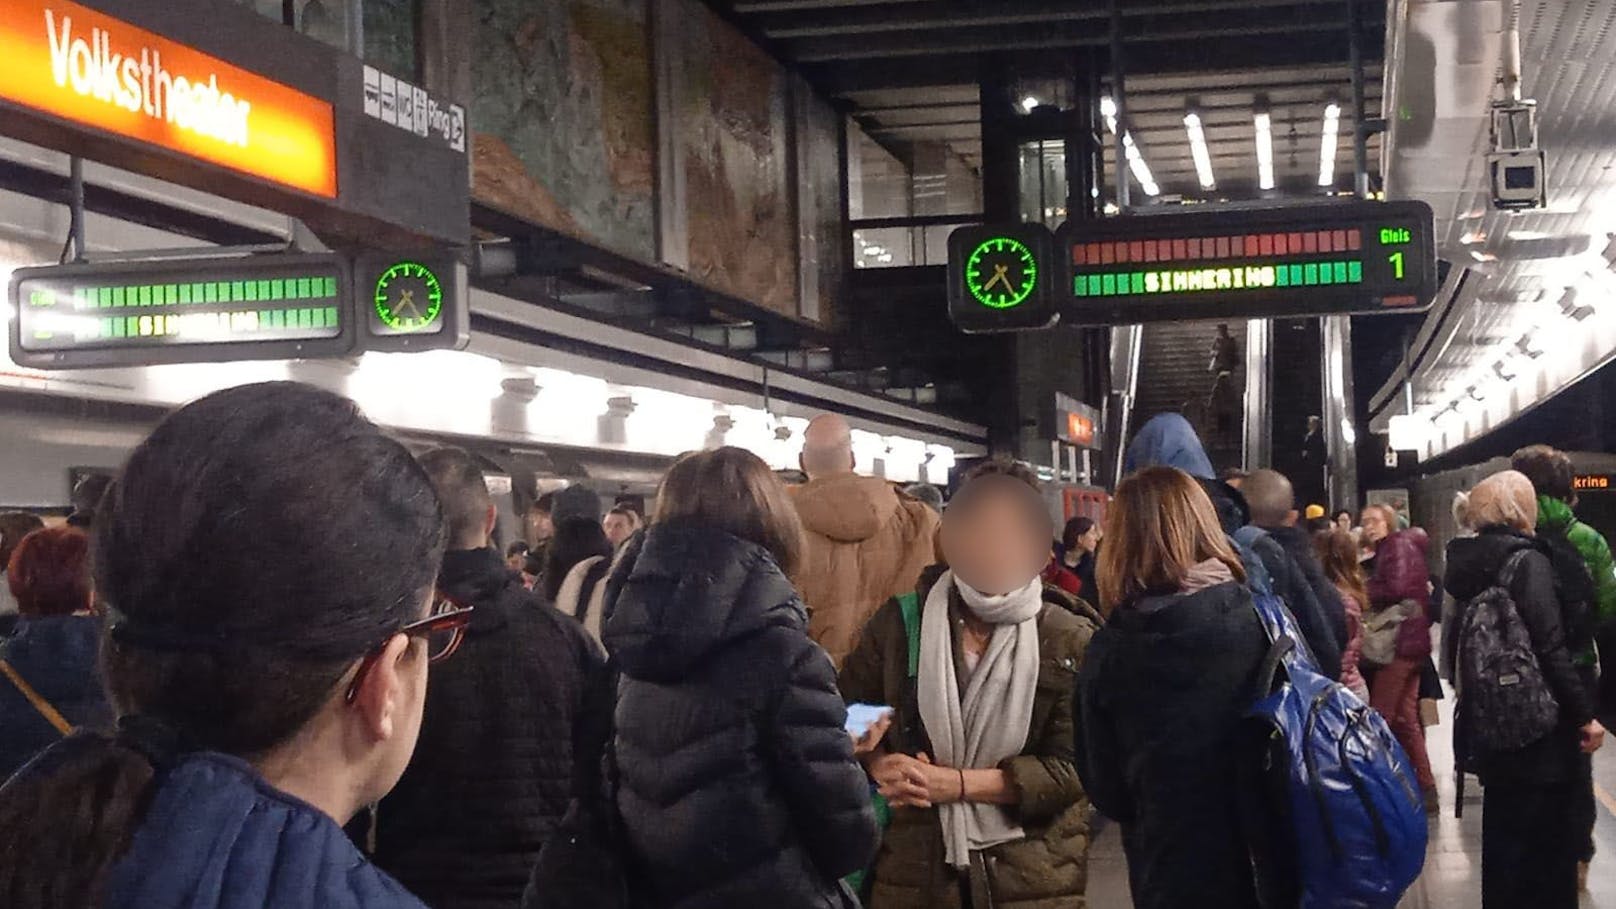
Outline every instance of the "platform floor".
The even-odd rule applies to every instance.
[[[1451,699],[1442,702],[1443,725],[1428,730],[1430,757],[1439,782],[1444,811],[1432,820],[1431,837],[1424,874],[1401,903],[1399,909],[1474,909],[1481,905],[1481,791],[1473,780],[1468,784],[1464,819],[1453,817],[1454,782],[1451,769]],[[1611,735],[1595,758],[1595,778],[1600,806],[1595,838],[1599,853],[1591,867],[1588,892],[1582,896],[1582,909],[1616,909],[1616,734]],[[1090,854],[1089,909],[1130,909],[1131,903],[1119,831],[1114,824],[1107,824]]]

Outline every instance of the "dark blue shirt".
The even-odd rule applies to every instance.
[[[166,774],[125,856],[112,867],[107,886],[106,909],[417,909],[427,907],[364,857],[330,816],[269,784],[247,762],[217,753],[199,753],[185,758]]]
[[[92,616],[62,616],[19,620],[14,635],[0,644],[0,656],[75,728],[104,728],[111,725],[111,712],[97,671],[101,620]],[[10,681],[0,676],[0,757],[0,783],[62,736]]]

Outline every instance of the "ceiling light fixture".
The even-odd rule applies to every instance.
[[[1123,137],[1124,151],[1130,170],[1142,189],[1149,196],[1154,197],[1160,195],[1160,190],[1149,168],[1138,149],[1130,133],[1125,133]]]
[[[1216,183],[1202,122],[1197,112],[1191,110],[1184,115],[1184,122],[1198,179],[1203,190],[1215,189]]]
[[[1551,235],[1543,231],[1523,230],[1512,230],[1507,233],[1508,238],[1515,241],[1520,241],[1524,242],[1537,241],[1548,239]]]
[[[1021,105],[1025,113],[1030,113],[1039,106],[1040,102],[1035,96],[1029,95],[1022,100]]]
[[[1110,133],[1114,135],[1117,131],[1118,108],[1113,98],[1106,96],[1101,99],[1100,106],[1100,111]]]
[[[1339,104],[1332,101],[1325,108],[1323,121],[1320,154],[1320,164],[1318,186],[1326,188],[1335,187],[1335,168],[1338,151],[1339,125],[1341,109]]]
[[[1271,127],[1271,116],[1268,110],[1259,110],[1254,115],[1256,138],[1256,148],[1260,188],[1266,191],[1275,189],[1276,184],[1274,171]]]

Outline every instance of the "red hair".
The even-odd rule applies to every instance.
[[[88,539],[82,531],[72,527],[60,527],[34,531],[23,538],[12,553],[7,572],[9,587],[19,606],[19,613],[27,618],[68,615],[90,608],[91,586],[88,559]]]

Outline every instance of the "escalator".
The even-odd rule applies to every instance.
[[[1216,471],[1241,466],[1244,425],[1243,390],[1245,386],[1245,321],[1226,322],[1179,322],[1144,325],[1133,411],[1127,436],[1130,440],[1140,427],[1153,416],[1167,412],[1183,413],[1197,430]],[[1221,357],[1216,354],[1220,324],[1227,325],[1232,344]],[[1227,376],[1219,377],[1223,367],[1231,367]]]

